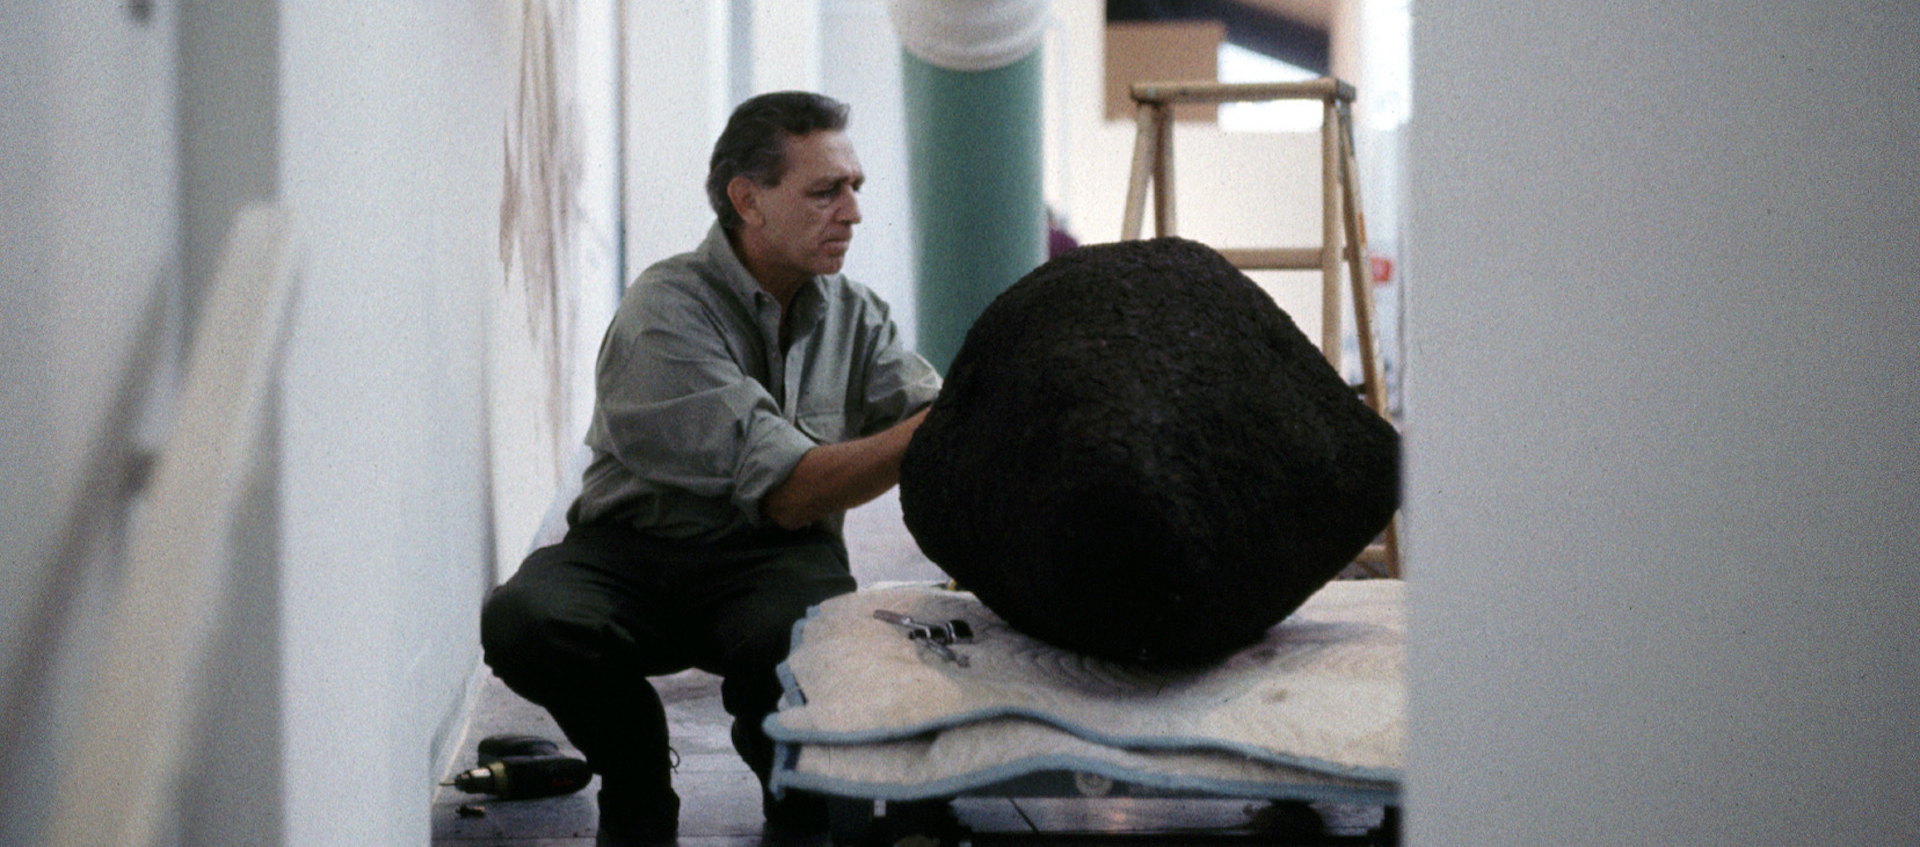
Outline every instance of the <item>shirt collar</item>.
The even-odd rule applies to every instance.
[[[735,251],[723,227],[716,219],[699,249],[710,266],[720,269],[727,287],[745,304],[751,307],[758,303],[761,296],[771,298],[747,269]],[[814,275],[796,291],[793,306],[795,320],[811,317],[817,310],[814,305],[821,301],[824,293],[824,276]]]

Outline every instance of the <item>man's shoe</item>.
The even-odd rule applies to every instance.
[[[596,843],[597,847],[654,847],[673,843],[677,836],[679,798],[670,788],[648,792],[610,792],[603,788],[599,794],[599,821]]]

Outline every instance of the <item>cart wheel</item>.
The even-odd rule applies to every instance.
[[[827,796],[828,829],[831,842],[838,847],[862,847],[871,843],[877,833],[875,825],[875,805],[872,800],[864,799]]]
[[[970,833],[961,825],[951,806],[951,798],[938,798],[925,800],[889,802],[881,827],[884,831],[883,841],[888,845],[900,845],[904,847],[920,847],[924,845],[956,845],[962,843]]]
[[[1274,800],[1266,807],[1256,812],[1251,821],[1252,828],[1259,832],[1314,837],[1324,834],[1326,830],[1325,818],[1307,802],[1294,800]]]
[[[1401,842],[1400,823],[1400,811],[1397,806],[1385,806],[1382,822],[1368,833],[1372,843],[1381,847],[1399,847]]]
[[[1099,774],[1080,772],[1075,772],[1072,776],[1074,789],[1080,796],[1093,798],[1104,797],[1115,793],[1116,784],[1113,779]]]

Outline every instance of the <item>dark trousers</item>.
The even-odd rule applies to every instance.
[[[654,539],[619,526],[574,526],[561,543],[534,551],[512,578],[492,592],[482,611],[481,637],[487,663],[512,690],[546,709],[602,778],[602,809],[616,796],[623,806],[679,806],[671,790],[667,724],[661,700],[646,678],[699,668],[722,676],[722,706],[734,717],[733,744],[764,784],[772,764],[773,746],[760,727],[782,694],[774,669],[789,653],[792,626],[810,606],[855,589],[843,541],[817,526],[793,532],[770,530],[712,545]]]

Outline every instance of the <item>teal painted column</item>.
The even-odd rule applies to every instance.
[[[1044,2],[989,2],[970,4],[896,2],[892,11],[904,45],[903,82],[909,148],[916,270],[918,352],[945,373],[975,319],[993,299],[1045,259],[1046,219],[1043,191],[1040,34],[1045,8]],[[969,10],[981,11],[979,21],[966,20]]]

